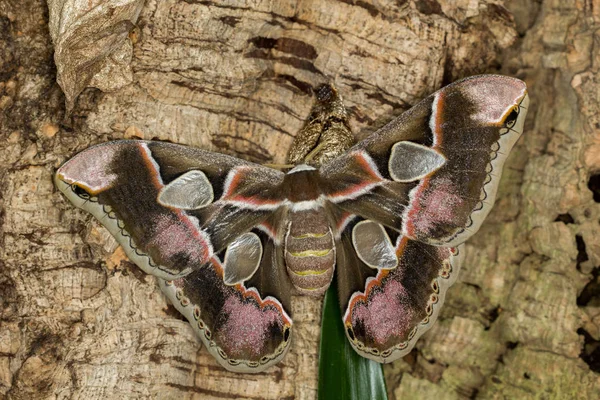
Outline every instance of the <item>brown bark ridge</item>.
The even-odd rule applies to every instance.
[[[65,65],[55,67],[51,31],[56,35],[56,3],[37,0],[2,0],[0,10],[0,397],[15,399],[85,398],[186,399],[315,399],[320,303],[299,299],[294,310],[296,329],[292,350],[279,365],[260,375],[227,373],[202,349],[189,327],[160,292],[156,282],[127,261],[108,233],[90,216],[68,204],[53,187],[51,177],[58,164],[91,144],[126,137],[166,140],[236,155],[257,162],[284,162],[287,149],[313,103],[310,88],[327,81],[335,83],[350,112],[352,128],[360,138],[444,84],[475,73],[499,72],[524,79],[530,87],[531,104],[525,133],[508,160],[495,209],[479,233],[467,243],[467,260],[435,327],[422,338],[410,355],[384,368],[392,399],[530,398],[534,399],[597,398],[600,391],[600,110],[599,80],[600,54],[596,32],[600,17],[600,2],[593,0],[411,0],[243,1],[147,0],[128,32],[125,45],[101,54],[115,62],[104,62],[82,47],[91,45],[84,31],[63,30],[74,47],[92,58],[93,74],[83,74],[80,64],[70,71],[73,80],[85,75],[87,89],[77,98],[65,98],[55,80]],[[64,100],[73,101],[73,110],[67,115]],[[111,70],[121,79],[110,84]],[[61,2],[64,8],[79,2]],[[91,7],[103,2],[82,2]]]

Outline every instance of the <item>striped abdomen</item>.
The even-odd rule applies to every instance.
[[[335,247],[333,237],[327,216],[322,207],[315,210],[298,211],[289,213],[289,219],[288,228],[285,239],[285,258],[287,270],[293,284],[301,293],[318,296],[325,292],[333,277],[335,265]]]

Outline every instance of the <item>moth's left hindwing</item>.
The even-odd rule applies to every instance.
[[[261,241],[262,255],[257,271],[247,283],[241,282],[230,286],[225,283],[226,269],[235,269],[237,265],[226,265],[232,262],[232,257],[213,257],[210,263],[182,278],[169,281],[160,280],[161,287],[176,307],[187,319],[210,353],[227,369],[238,372],[259,372],[281,360],[289,348],[291,341],[292,321],[286,310],[290,309],[291,291],[283,262],[282,247],[276,246],[272,238],[258,228],[249,233]]]
[[[290,302],[282,256],[276,250],[278,237],[272,221],[276,208],[282,201],[274,190],[283,180],[283,173],[228,156],[183,146],[158,142],[136,141],[118,141],[95,146],[84,151],[65,163],[55,174],[56,186],[76,205],[92,213],[111,233],[123,247],[129,258],[146,272],[168,281],[160,283],[163,290],[192,325],[208,349],[223,366],[233,371],[258,372],[282,358],[290,343],[292,322],[289,316]],[[264,273],[272,280],[267,282]]]

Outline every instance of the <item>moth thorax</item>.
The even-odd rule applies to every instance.
[[[285,239],[285,258],[288,274],[293,284],[301,293],[316,296],[323,294],[327,289],[333,277],[335,265],[335,252],[333,236],[324,208],[319,208],[315,210],[305,210],[290,213],[288,227]]]

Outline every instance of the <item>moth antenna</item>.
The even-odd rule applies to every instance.
[[[271,168],[281,170],[286,169],[290,169],[296,166],[293,164],[274,164],[266,163],[261,165]]]
[[[315,148],[308,153],[304,160],[306,162],[310,162],[323,148],[325,144],[325,142],[320,142]]]

